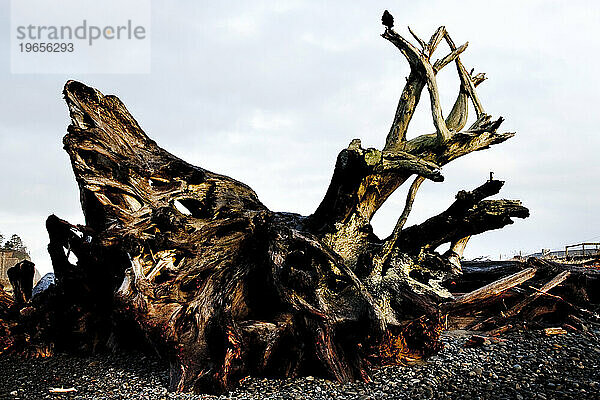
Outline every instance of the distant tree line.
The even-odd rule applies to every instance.
[[[16,234],[11,235],[9,239],[5,241],[4,235],[0,232],[0,248],[8,250],[13,250],[22,252],[27,253],[27,248],[24,243],[22,239]]]

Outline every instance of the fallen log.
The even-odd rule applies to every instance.
[[[504,313],[505,316],[509,318],[516,315],[522,311],[525,307],[540,297],[541,295],[546,293],[550,290],[562,283],[571,275],[571,271],[563,271],[556,276],[550,281],[523,300],[511,308],[508,312]]]
[[[484,326],[492,324],[497,325],[502,323],[506,323],[505,321],[516,316],[523,311],[523,309],[540,297],[541,295],[546,294],[550,290],[557,286],[570,276],[570,271],[563,271],[537,291],[534,287],[534,292],[507,310],[502,312],[500,317],[491,317],[472,326],[472,330],[481,330]]]
[[[591,302],[588,293],[596,293],[600,288],[597,269],[565,264],[556,263],[531,258],[525,263],[506,262],[505,268],[499,268],[500,262],[495,262],[495,266],[485,266],[493,277],[499,269],[506,271],[513,270],[519,263],[522,270],[500,279],[444,305],[443,309],[449,313],[449,326],[456,328],[465,328],[477,331],[485,331],[489,335],[496,335],[511,330],[523,328],[544,328],[554,324],[572,321],[582,329],[586,329],[585,324],[598,318],[598,314],[587,308],[597,309],[597,302]],[[485,275],[482,268],[478,268],[478,276]],[[495,292],[489,288],[501,288]],[[468,277],[467,281],[471,281],[472,277]]]
[[[450,310],[456,310],[460,308],[483,308],[486,302],[492,299],[497,299],[500,294],[534,277],[537,271],[535,268],[527,268],[510,276],[508,276],[500,279],[472,292],[465,294],[449,303],[447,303],[447,308]]]
[[[73,80],[66,83],[63,91],[72,121],[63,140],[78,184],[86,225],[74,225],[51,214],[45,222],[50,241],[48,248],[55,274],[55,284],[31,299],[24,293],[11,336],[11,351],[48,356],[54,349],[87,353],[143,343],[170,363],[170,390],[219,393],[231,389],[246,375],[281,376],[317,375],[340,381],[367,379],[372,368],[426,357],[440,348],[439,335],[443,324],[439,306],[453,297],[440,283],[459,272],[456,263],[470,236],[513,223],[511,217],[526,217],[529,211],[516,200],[483,200],[499,191],[503,182],[492,179],[473,191],[461,191],[448,211],[419,225],[403,229],[422,181],[442,182],[440,167],[457,158],[505,141],[515,134],[497,132],[503,120],[486,115],[474,89],[485,77],[468,73],[458,57],[468,46],[455,46],[447,31],[441,27],[420,50],[388,26],[382,36],[400,50],[411,69],[383,149],[363,148],[357,138],[339,153],[331,182],[319,207],[309,216],[270,211],[251,188],[236,180],[190,164],[164,150],[149,138],[119,99]],[[386,239],[377,238],[370,224],[371,218],[396,189],[414,175],[414,183],[393,233]],[[461,81],[455,105],[444,120],[436,80],[437,72],[454,61]],[[407,140],[406,132],[425,85],[428,89],[435,132]],[[429,59],[443,37],[451,52],[433,65]],[[465,130],[470,98],[476,113],[476,121]],[[451,242],[451,254],[436,254],[436,246]]]

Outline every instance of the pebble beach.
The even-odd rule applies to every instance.
[[[466,347],[465,343],[472,333],[463,331],[450,331],[443,334],[444,349],[426,361],[407,366],[384,367],[374,372],[372,381],[342,384],[315,377],[284,379],[246,378],[236,390],[221,396],[198,395],[167,392],[168,378],[167,366],[157,358],[134,353],[115,355],[106,354],[86,358],[62,354],[43,359],[0,358],[0,399],[20,399],[190,399],[378,399],[600,399],[600,331],[547,336],[542,332],[520,332],[508,334],[477,347]]]

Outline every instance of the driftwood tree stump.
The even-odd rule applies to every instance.
[[[368,378],[369,367],[423,357],[437,350],[441,322],[438,304],[452,297],[439,283],[460,271],[460,258],[470,236],[511,224],[511,217],[527,218],[528,210],[517,201],[484,199],[499,192],[503,182],[492,179],[473,191],[462,191],[447,211],[416,226],[403,229],[418,190],[423,180],[442,181],[441,167],[452,160],[510,139],[514,133],[497,133],[503,118],[493,120],[484,110],[475,89],[486,77],[467,72],[459,57],[468,44],[456,47],[443,26],[426,42],[415,36],[419,49],[388,26],[382,36],[403,53],[411,68],[383,149],[364,149],[357,138],[339,153],[332,180],[321,203],[310,216],[269,211],[253,190],[243,183],[190,164],[163,150],[144,133],[119,99],[72,80],[63,88],[72,121],[64,140],[79,187],[86,226],[75,226],[54,216],[48,217],[49,249],[58,283],[22,317],[24,325],[37,327],[29,343],[51,343],[58,348],[88,350],[119,346],[139,333],[171,363],[171,390],[222,393],[247,375],[290,376],[305,374],[326,376],[339,381]],[[414,175],[405,207],[391,235],[383,240],[374,235],[369,221],[390,195]],[[444,119],[439,99],[435,73],[453,62],[461,81],[455,105]],[[407,129],[425,86],[428,92],[436,132],[407,140]],[[442,40],[449,45],[449,53],[433,63],[430,58]],[[476,121],[466,130],[469,100],[474,106]],[[434,251],[442,243],[451,243],[450,251],[441,255]],[[79,259],[75,264],[68,261],[70,253]]]

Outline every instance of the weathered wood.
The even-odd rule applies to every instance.
[[[14,303],[14,298],[2,288],[0,288],[0,318],[5,317],[6,317],[7,312],[13,307]]]
[[[509,308],[508,310],[504,311],[499,315],[492,316],[471,326],[471,329],[476,330],[480,330],[489,325],[502,325],[507,324],[507,320],[515,317],[519,314],[529,305],[541,296],[547,294],[547,292],[565,281],[571,274],[569,271],[563,271],[556,276],[539,289],[535,289],[533,293]]]
[[[14,298],[3,289],[0,287],[0,354],[11,351],[15,340],[12,330],[15,324],[13,315],[11,315],[10,311],[14,306]]]
[[[360,346],[368,347],[386,331],[386,318],[365,286],[343,262],[343,258],[329,249],[303,225],[303,218],[294,214],[274,213],[265,208],[248,187],[236,181],[187,164],[161,149],[144,134],[121,103],[77,82],[68,82],[64,90],[73,121],[65,141],[80,187],[91,242],[100,247],[85,246],[84,234],[73,233],[74,226],[49,220],[53,260],[61,272],[56,279],[64,284],[89,280],[84,271],[95,271],[102,276],[93,279],[104,284],[105,292],[113,293],[119,276],[125,276],[116,294],[115,304],[123,314],[129,316],[171,363],[171,389],[220,392],[229,388],[245,375],[284,371],[294,375],[307,368],[322,370],[331,378],[342,381],[359,378],[365,374],[363,362],[353,356]],[[100,252],[113,257],[112,271],[94,266]],[[62,249],[72,248],[80,261],[76,268],[69,264]],[[269,327],[271,341],[256,336],[256,326]],[[175,206],[176,201],[186,207],[191,215],[182,214]],[[79,278],[68,280],[68,270]],[[126,129],[121,128],[122,121],[129,121]],[[343,343],[333,337],[345,337]]]
[[[13,295],[17,303],[24,304],[31,298],[35,271],[35,266],[31,261],[23,260],[7,270],[7,274],[13,290]]]
[[[521,312],[523,309],[541,296],[545,293],[562,283],[571,275],[571,271],[563,271],[557,275],[551,280],[539,289],[525,299],[509,309],[509,310],[503,314],[507,318],[514,316]]]
[[[404,54],[411,65],[419,70],[423,76],[426,82],[430,96],[431,108],[431,112],[434,125],[436,129],[437,140],[441,144],[448,140],[451,136],[442,114],[439,92],[437,87],[436,72],[425,55],[404,38],[398,34],[391,28],[387,28],[382,36],[391,42]]]
[[[497,193],[505,182],[496,180],[491,180],[470,192],[462,191],[457,194],[455,202],[444,212],[427,220],[421,224],[405,229],[395,245],[400,251],[411,254],[418,254],[425,250],[437,248],[441,244],[449,242],[454,243],[465,238],[490,230],[499,229],[513,222],[511,217],[524,218],[529,217],[529,211],[517,201],[503,200],[482,200]],[[387,240],[394,240],[393,237]]]
[[[462,257],[467,244],[470,239],[471,235],[470,235],[457,239],[455,239],[451,242],[450,247],[444,255],[448,260],[449,263],[454,267],[454,271],[458,273],[462,273],[461,260]]]
[[[401,151],[412,154],[425,161],[429,161],[440,167],[454,159],[504,141],[512,137],[512,133],[497,134],[496,131],[502,122],[502,118],[492,122],[490,116],[477,112],[478,119],[467,131],[459,132],[467,121],[468,107],[467,98],[471,92],[474,97],[474,88],[485,79],[483,73],[475,76],[464,75],[463,69],[458,68],[461,84],[456,102],[446,121],[443,120],[435,78],[435,71],[429,62],[428,58],[389,27],[382,36],[395,44],[407,59],[412,68],[401,96],[392,125],[386,140],[385,151]],[[370,219],[392,193],[410,177],[411,172],[398,170],[393,173],[366,174],[357,172],[362,170],[352,157],[342,151],[336,163],[335,172],[323,201],[315,213],[309,217],[310,222],[322,229],[320,235],[336,250],[355,245],[354,238],[368,239],[364,232],[370,231]],[[424,86],[428,84],[436,134],[430,135],[422,135],[407,141],[406,132]],[[448,34],[442,26],[432,37],[428,46],[430,56],[442,38]],[[444,137],[442,145],[439,137]],[[460,62],[457,56],[454,61]],[[455,133],[450,134],[449,128]],[[481,104],[477,98],[476,104]]]
[[[375,273],[379,273],[392,255],[392,253],[397,244],[399,237],[411,211],[417,193],[420,186],[424,182],[424,177],[418,176],[414,180],[409,189],[406,200],[404,209],[398,220],[390,237],[390,239],[385,241],[381,252],[379,256],[375,258],[374,263],[375,264],[374,269]]]
[[[524,282],[532,278],[538,270],[534,268],[526,268],[526,269],[491,283],[481,288],[466,294],[456,299],[451,303],[447,304],[450,309],[456,309],[461,307],[478,305],[491,298],[493,298],[505,291],[519,285]]]
[[[461,261],[461,273],[460,280],[453,276],[442,284],[454,293],[466,293],[481,288],[481,287],[504,277],[511,275],[525,269],[528,265],[521,261]]]
[[[462,86],[467,92],[473,103],[476,113],[477,119],[481,118],[485,113],[484,109],[476,93],[475,89],[475,85],[471,76],[466,70],[459,57],[459,53],[455,58],[457,68],[461,82]],[[447,31],[444,36],[445,39],[453,52],[457,51],[456,46]],[[482,76],[480,79],[484,79]]]
[[[45,222],[50,239],[48,248],[56,275],[56,285],[31,301],[27,311],[16,316],[22,339],[39,354],[55,349],[63,351],[97,351],[143,341],[170,362],[170,389],[179,391],[224,392],[248,375],[294,376],[315,373],[341,382],[369,377],[370,367],[424,357],[440,348],[439,335],[442,325],[439,303],[452,296],[439,284],[454,270],[449,257],[434,253],[438,244],[451,241],[456,252],[463,251],[466,237],[507,225],[513,216],[525,217],[528,210],[516,201],[482,201],[502,187],[501,181],[491,181],[471,192],[461,192],[445,215],[415,227],[403,228],[422,180],[443,181],[440,168],[454,159],[509,139],[513,133],[496,133],[502,121],[483,114],[473,88],[484,80],[482,75],[471,76],[458,67],[461,87],[450,115],[444,120],[436,79],[437,71],[452,61],[461,66],[459,56],[467,47],[454,48],[433,66],[429,59],[444,37],[451,43],[445,27],[439,28],[427,43],[418,38],[422,52],[392,29],[391,14],[383,36],[399,49],[412,67],[383,150],[362,148],[358,138],[339,154],[329,189],[311,216],[269,211],[246,184],[187,163],[166,151],[149,138],[119,99],[75,81],[68,81],[63,91],[72,121],[63,140],[79,187],[86,225],[73,225],[53,215]],[[392,193],[412,176],[417,175],[392,236],[382,241],[372,231],[370,219]],[[406,131],[425,85],[428,89],[435,132],[407,140]],[[478,120],[464,132],[468,114],[468,96],[476,105]],[[486,299],[483,293],[470,299],[474,301]],[[487,292],[501,289],[499,283]]]
[[[493,287],[529,269],[537,270],[534,276],[504,292],[490,296],[485,300],[461,304],[460,297],[456,303],[450,302],[444,305],[443,309],[449,313],[448,317],[449,325],[456,328],[485,331],[490,335],[517,329],[528,329],[543,328],[559,323],[575,324],[581,329],[587,329],[585,323],[595,323],[600,317],[597,313],[598,299],[591,301],[588,293],[594,293],[600,290],[599,272],[594,268],[589,268],[576,265],[562,264],[532,258],[525,262],[506,261],[502,262],[482,262],[465,264],[464,274],[457,280],[459,284],[453,286],[460,288],[472,285],[474,280],[488,281],[490,276],[496,278],[500,275],[509,275],[489,283],[486,287]],[[469,295],[480,292],[483,288],[475,291]],[[461,281],[466,278],[466,284]]]

